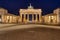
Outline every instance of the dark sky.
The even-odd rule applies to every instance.
[[[14,14],[18,14],[19,9],[22,8],[27,8],[29,5],[30,2],[34,8],[41,8],[43,12],[43,14],[47,14],[50,13],[55,9],[59,7],[60,7],[60,0],[0,0],[0,7],[6,8],[9,12]]]

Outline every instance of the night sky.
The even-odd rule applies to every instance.
[[[29,5],[30,2],[34,8],[41,8],[43,12],[43,14],[47,14],[50,13],[55,9],[60,7],[60,0],[0,0],[0,7],[7,9],[10,13],[18,15],[19,13],[18,12],[20,8],[27,8]]]

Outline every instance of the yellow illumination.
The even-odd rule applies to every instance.
[[[54,17],[55,16],[51,16],[53,20]]]

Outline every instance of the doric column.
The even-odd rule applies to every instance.
[[[12,20],[11,20],[13,23],[13,17],[12,15]]]
[[[22,13],[20,16],[20,19],[21,17],[20,22],[22,22]]]
[[[34,21],[34,14],[32,14],[32,21]]]
[[[8,23],[10,23],[10,17],[9,15]]]
[[[11,15],[10,17],[10,21],[9,21],[11,24]]]
[[[41,17],[39,13],[39,20],[41,23]]]
[[[6,24],[7,18],[4,14],[5,22]]]
[[[4,22],[5,19],[3,15],[1,17],[1,22]]]
[[[24,13],[24,21],[26,21],[25,18],[26,20],[26,15]]]
[[[12,16],[10,16],[10,23],[12,23]]]
[[[27,21],[29,21],[29,14],[27,14]]]
[[[11,23],[11,16],[9,16],[9,23]]]
[[[36,15],[36,23],[37,21],[37,13]]]
[[[14,20],[13,19],[14,16],[12,16],[12,24]]]
[[[59,21],[60,17],[59,19],[59,14],[57,14],[57,23],[59,23],[60,19]]]
[[[6,24],[8,21],[8,16],[5,16],[6,20]]]

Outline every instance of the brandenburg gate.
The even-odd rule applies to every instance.
[[[30,7],[29,5],[27,9],[20,9],[19,14],[20,12],[20,22],[25,23],[40,23],[41,21],[42,14],[41,16],[42,10],[40,9],[34,9],[33,6],[32,7],[30,3]]]

